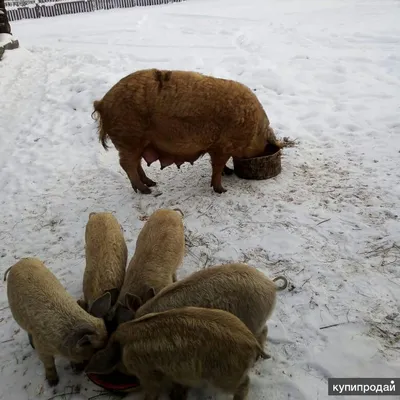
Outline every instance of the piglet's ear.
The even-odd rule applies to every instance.
[[[95,317],[100,318],[104,318],[111,308],[111,296],[110,292],[106,292],[101,296],[94,301],[90,308],[89,313]]]
[[[119,296],[119,292],[120,292],[118,288],[114,288],[107,291],[111,294],[111,303],[112,307],[116,303]]]
[[[152,287],[150,287],[147,291],[143,299],[143,304],[145,303],[155,296],[155,289]]]
[[[87,311],[87,305],[86,301],[82,299],[78,299],[77,302],[77,303],[80,307],[86,311]]]
[[[65,348],[70,349],[74,347],[80,347],[90,345],[92,337],[97,333],[94,327],[88,324],[81,324],[83,325],[74,326],[68,331],[64,340],[63,344]]]
[[[92,341],[93,335],[85,334],[87,335],[84,335],[78,340],[77,345],[79,347],[83,347],[92,345]]]
[[[142,304],[142,303],[141,299],[137,296],[133,294],[129,293],[128,292],[125,296],[125,304],[128,309],[135,313],[137,310]]]
[[[108,374],[114,371],[121,359],[121,348],[118,342],[110,341],[106,348],[97,352],[93,355],[85,369],[86,373],[104,374]]]
[[[128,308],[122,305],[118,304],[117,308],[116,309],[114,320],[115,320],[117,325],[119,325],[125,322],[127,322],[135,318],[135,312],[132,311]]]

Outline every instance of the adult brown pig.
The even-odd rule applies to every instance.
[[[145,394],[144,400],[157,400],[164,391],[180,392],[180,397],[170,397],[183,400],[187,398],[187,388],[200,387],[207,383],[228,393],[234,394],[234,400],[246,400],[249,389],[249,370],[258,357],[268,358],[251,332],[237,317],[225,311],[192,307],[187,307],[147,315],[139,319],[121,324],[111,337],[107,347],[95,354],[85,370],[90,373],[107,374],[116,370],[138,377]]]
[[[278,286],[255,268],[241,263],[214,266],[198,271],[177,282],[165,288],[138,309],[135,316],[138,318],[149,313],[160,312],[175,308],[190,306],[225,310],[235,315],[242,320],[259,341],[261,346],[264,346],[268,332],[266,324],[274,309],[276,301],[276,291],[285,289],[287,285],[287,279],[281,276],[277,277],[273,281],[280,279],[284,280],[284,285]]]
[[[211,156],[212,170],[211,185],[216,193],[226,192],[220,180],[226,163],[230,157],[244,158],[262,155],[267,143],[283,148],[283,143],[277,140],[268,118],[260,102],[251,89],[241,83],[231,80],[217,78],[190,71],[146,69],[137,71],[123,78],[110,89],[100,101],[95,101],[93,115],[97,115],[99,123],[99,138],[104,148],[108,149],[106,142],[109,137],[119,153],[120,164],[128,176],[134,190],[147,194],[151,193],[150,187],[157,184],[147,177],[141,165],[141,158],[144,158],[148,166],[159,159],[162,169],[174,163],[179,167],[185,162],[192,163],[207,152]]]
[[[38,258],[23,258],[6,271],[4,278],[6,281],[8,273],[7,293],[10,309],[13,316],[18,325],[28,333],[31,342],[44,366],[47,381],[51,385],[56,385],[59,379],[54,360],[54,356],[62,356],[68,359],[76,366],[80,366],[89,360],[96,351],[107,344],[108,334],[103,320],[89,314],[79,306],[74,298],[68,293],[55,276]]]

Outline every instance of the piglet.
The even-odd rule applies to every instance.
[[[124,281],[127,258],[127,248],[121,226],[115,217],[110,212],[105,212],[95,213],[90,213],[85,232],[85,243],[86,267],[84,272],[83,283],[83,289],[84,299],[78,300],[78,303],[87,311],[94,316],[101,318],[106,318],[112,307],[116,303],[119,293]]]
[[[192,307],[186,307],[158,313],[152,313],[138,319],[121,324],[112,335],[106,348],[95,354],[86,368],[87,373],[108,374],[115,370],[138,377],[145,394],[145,400],[157,400],[163,391],[171,391],[171,399],[187,399],[187,388],[200,387],[206,382],[223,391],[234,395],[234,400],[246,400],[249,389],[249,369],[259,357],[268,358],[257,340],[247,327],[235,316],[225,311]]]
[[[133,318],[136,310],[164,288],[176,281],[176,271],[183,261],[185,249],[185,241],[183,221],[183,213],[178,209],[159,209],[151,215],[138,235],[135,252],[129,264],[121,290],[114,311],[113,317],[115,326]]]
[[[79,365],[88,361],[97,350],[103,348],[107,343],[108,336],[104,321],[89,314],[79,306],[74,298],[68,293],[55,276],[38,258],[23,258],[6,271],[4,279],[7,283],[7,295],[12,315],[18,325],[28,333],[32,345],[36,350],[40,359],[44,365],[46,379],[51,386],[57,385],[59,379],[54,360],[54,356],[62,356],[68,359],[75,365]]]
[[[285,277],[279,276],[272,281],[265,274],[253,267],[240,263],[234,263],[210,267],[196,272],[164,289],[137,310],[136,314],[137,318],[149,313],[160,312],[175,308],[190,306],[219,309],[227,311],[241,319],[254,335],[258,338],[260,345],[264,346],[268,332],[266,323],[273,311],[276,301],[276,291],[282,290],[287,287],[287,281]],[[278,287],[274,282],[279,279],[283,280],[284,284]]]

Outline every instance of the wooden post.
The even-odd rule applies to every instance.
[[[0,0],[0,54],[1,52],[0,60],[3,55],[5,50],[9,50],[14,49],[19,47],[19,43],[18,40],[13,39],[10,25],[5,7],[5,0]]]
[[[11,27],[9,23],[5,7],[5,0],[0,0],[0,35],[1,33],[6,34],[11,34]]]

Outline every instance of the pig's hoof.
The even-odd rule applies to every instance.
[[[138,190],[143,194],[151,194],[152,191],[151,190],[149,187],[144,187],[146,188],[140,189]]]
[[[148,178],[143,181],[143,182],[146,186],[151,187],[156,186],[156,182]]]
[[[151,191],[148,186],[147,186],[143,184],[140,188],[132,184],[132,187],[136,194],[137,192],[138,191],[143,194],[151,194]]]
[[[48,381],[49,386],[53,387],[57,385],[59,383],[59,379],[58,376],[56,377],[47,378],[47,383]]]
[[[221,194],[227,192],[227,190],[221,186],[215,186],[213,187],[215,192]]]

